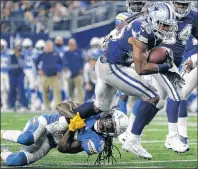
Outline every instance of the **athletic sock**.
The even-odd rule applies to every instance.
[[[17,143],[17,141],[19,137],[22,133],[22,131],[18,130],[1,130],[1,138],[5,140],[10,141]]]
[[[117,107],[116,109],[124,113],[125,114],[127,114],[127,106],[128,96],[127,96],[123,99],[120,98],[118,102]]]
[[[1,152],[1,157],[3,160],[4,161],[9,165],[7,166],[18,166],[27,165],[28,163],[27,157],[26,156],[24,152],[13,153],[7,150],[3,150],[5,151]]]
[[[79,113],[81,117],[81,118],[85,118],[89,117],[93,115],[95,115],[100,112],[102,111],[95,112],[94,106],[94,102],[87,102],[81,105],[77,108],[73,110],[73,111],[77,113],[78,111]]]
[[[153,119],[156,114],[157,114],[158,110],[154,105],[148,102],[141,100],[139,105],[137,109],[138,112],[135,119],[131,132],[136,135],[141,135],[142,132],[145,126],[149,124],[152,119]]]
[[[187,102],[186,100],[182,100],[180,104],[179,111],[178,125],[178,129],[179,135],[180,135],[186,138],[188,137],[187,132],[187,122],[188,118],[187,109]]]
[[[169,98],[167,100],[167,105],[166,109],[168,121],[168,125],[169,135],[176,135],[174,134],[178,133],[178,129],[177,124],[178,120],[179,106],[181,101],[175,101]]]

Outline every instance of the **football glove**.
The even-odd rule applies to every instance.
[[[170,66],[168,67],[171,68],[173,67],[174,60],[173,55],[173,53],[171,49],[168,53],[167,51],[167,57],[166,64]]]
[[[82,119],[79,114],[78,112],[70,121],[69,128],[70,131],[74,131],[78,129],[82,128],[86,126],[85,121],[85,119]]]
[[[178,73],[169,71],[166,73],[166,76],[176,89],[177,87],[182,88],[182,85],[185,85],[185,81]]]

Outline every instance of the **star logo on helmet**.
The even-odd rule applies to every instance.
[[[155,6],[154,11],[159,11],[159,9],[160,8],[156,7]]]

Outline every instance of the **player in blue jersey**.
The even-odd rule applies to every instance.
[[[154,74],[158,73],[168,81],[170,74],[179,84],[183,82],[181,78],[177,73],[173,73],[168,71],[172,66],[171,52],[169,55],[167,62],[164,64],[147,63],[148,51],[158,45],[162,40],[166,36],[173,33],[176,26],[175,14],[173,9],[168,3],[157,3],[150,6],[148,16],[144,19],[138,19],[131,22],[116,33],[114,29],[105,39],[104,49],[104,56],[99,58],[96,64],[97,83],[95,92],[96,96],[95,102],[85,103],[73,111],[75,112],[79,112],[82,118],[88,117],[94,114],[97,114],[103,111],[107,111],[110,109],[113,98],[117,90],[120,90],[130,96],[136,96],[142,99],[137,109],[138,113],[136,117],[130,134],[122,147],[125,150],[133,153],[140,157],[150,159],[153,157],[141,146],[141,134],[145,126],[151,121],[158,111],[158,109],[155,105],[159,102],[159,97],[156,93],[156,89],[145,81],[144,81],[140,75]],[[175,150],[181,152],[185,151],[184,147],[180,147]],[[130,67],[133,62],[136,67]],[[167,76],[163,75],[164,72]]]
[[[35,78],[36,72],[34,71],[36,71],[33,59],[34,59],[34,54],[32,46],[32,40],[28,38],[24,38],[22,42],[22,53],[21,53],[24,58],[25,65],[24,68],[25,77],[25,81],[27,85],[26,86],[30,91],[30,97],[31,109],[34,110],[33,105],[33,104],[37,97],[35,89],[36,85],[36,76]]]
[[[72,122],[69,117],[74,116],[72,109],[76,108],[79,104],[69,101],[64,103],[59,104],[57,108],[60,112],[64,111],[67,115],[67,119],[59,114],[49,115],[51,114],[42,115],[38,117],[31,118],[25,126],[23,132],[19,130],[1,130],[1,137],[6,140],[11,141],[25,145],[19,152],[15,153],[10,152],[8,149],[4,149],[1,153],[1,159],[5,161],[9,166],[21,166],[30,164],[38,160],[47,155],[49,151],[53,148],[57,147],[58,150],[63,153],[77,153],[83,151],[90,155],[103,152],[106,142],[106,138],[112,137],[116,137],[120,134],[126,129],[128,122],[127,116],[122,113],[116,110],[112,114],[96,115],[86,119],[83,125],[87,125],[75,133],[70,125]],[[103,116],[105,115],[105,119]]]
[[[129,12],[124,12],[117,15],[116,17],[115,26],[118,26],[121,22],[125,20],[129,17],[143,11],[144,10],[150,5],[151,5],[151,3],[147,1],[129,0],[130,1],[126,1],[127,11]],[[136,112],[136,109],[135,109],[139,103],[139,99],[138,101],[136,101],[133,109],[131,114],[130,115],[129,126],[128,124],[127,130],[126,132],[119,136],[119,141],[123,144],[126,139],[127,135],[127,131],[129,134],[131,131],[135,116]],[[119,110],[127,114],[127,105],[128,99],[129,97],[125,94],[120,91],[118,91],[117,96],[118,94],[119,98],[117,105],[117,110]],[[146,77],[148,77],[147,75]]]
[[[189,1],[174,1],[169,3],[173,4],[172,5],[175,11],[177,18],[177,31],[172,34],[171,36],[164,39],[162,44],[161,45],[172,49],[173,53],[174,61],[174,65],[171,71],[179,73],[178,68],[181,64],[183,56],[186,43],[191,34],[197,37],[198,28],[197,25],[197,15],[198,17],[197,11],[193,10],[192,7],[192,3]],[[165,147],[169,149],[173,149],[175,151],[174,145],[180,147],[182,146],[187,148],[186,151],[189,149],[189,145],[184,143],[183,141],[183,146],[182,144],[178,144],[178,140],[180,139],[178,131],[178,126],[179,106],[183,99],[183,89],[179,86],[177,86],[169,84],[168,86],[163,84],[167,84],[167,81],[161,77],[156,77],[156,75],[153,75],[156,79],[159,85],[157,87],[160,94],[161,100],[165,100],[168,94],[166,110],[168,119],[168,133],[167,138],[165,143]],[[184,116],[181,112],[179,116]],[[173,83],[171,84],[174,84],[174,80]],[[183,140],[182,138],[181,141]]]
[[[181,72],[181,74],[186,82],[186,83],[183,88],[183,97],[184,97],[180,104],[179,113],[178,126],[178,130],[180,137],[180,138],[185,144],[189,145],[188,139],[187,128],[187,119],[188,115],[187,106],[187,100],[192,91],[197,87],[197,66],[198,60],[197,62],[198,56],[198,40],[192,36],[191,36],[187,42],[186,48],[185,49],[184,56],[183,60],[185,61],[183,64]],[[197,106],[197,101],[196,103],[196,108]]]
[[[1,40],[1,103],[2,105],[1,110],[6,110],[8,107],[8,102],[7,104],[8,100],[7,100],[8,98],[9,84],[8,67],[8,63],[9,55],[11,55],[11,54],[7,47],[7,43],[6,40],[2,39]]]

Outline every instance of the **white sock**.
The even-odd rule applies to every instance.
[[[11,154],[13,153],[7,150],[3,150],[5,151],[1,152],[1,159],[6,162],[7,157]]]
[[[22,133],[22,131],[18,130],[1,130],[1,138],[5,140],[10,141],[17,143],[18,136],[19,137]]]
[[[132,112],[129,118],[129,121],[128,126],[126,131],[128,132],[126,133],[131,133],[131,132],[135,118],[136,117]]]
[[[178,132],[178,128],[177,123],[168,123],[168,127],[169,135],[176,135]]]
[[[187,123],[188,117],[179,117],[178,120],[178,129],[179,135],[180,135],[187,138],[188,137],[187,132]]]

